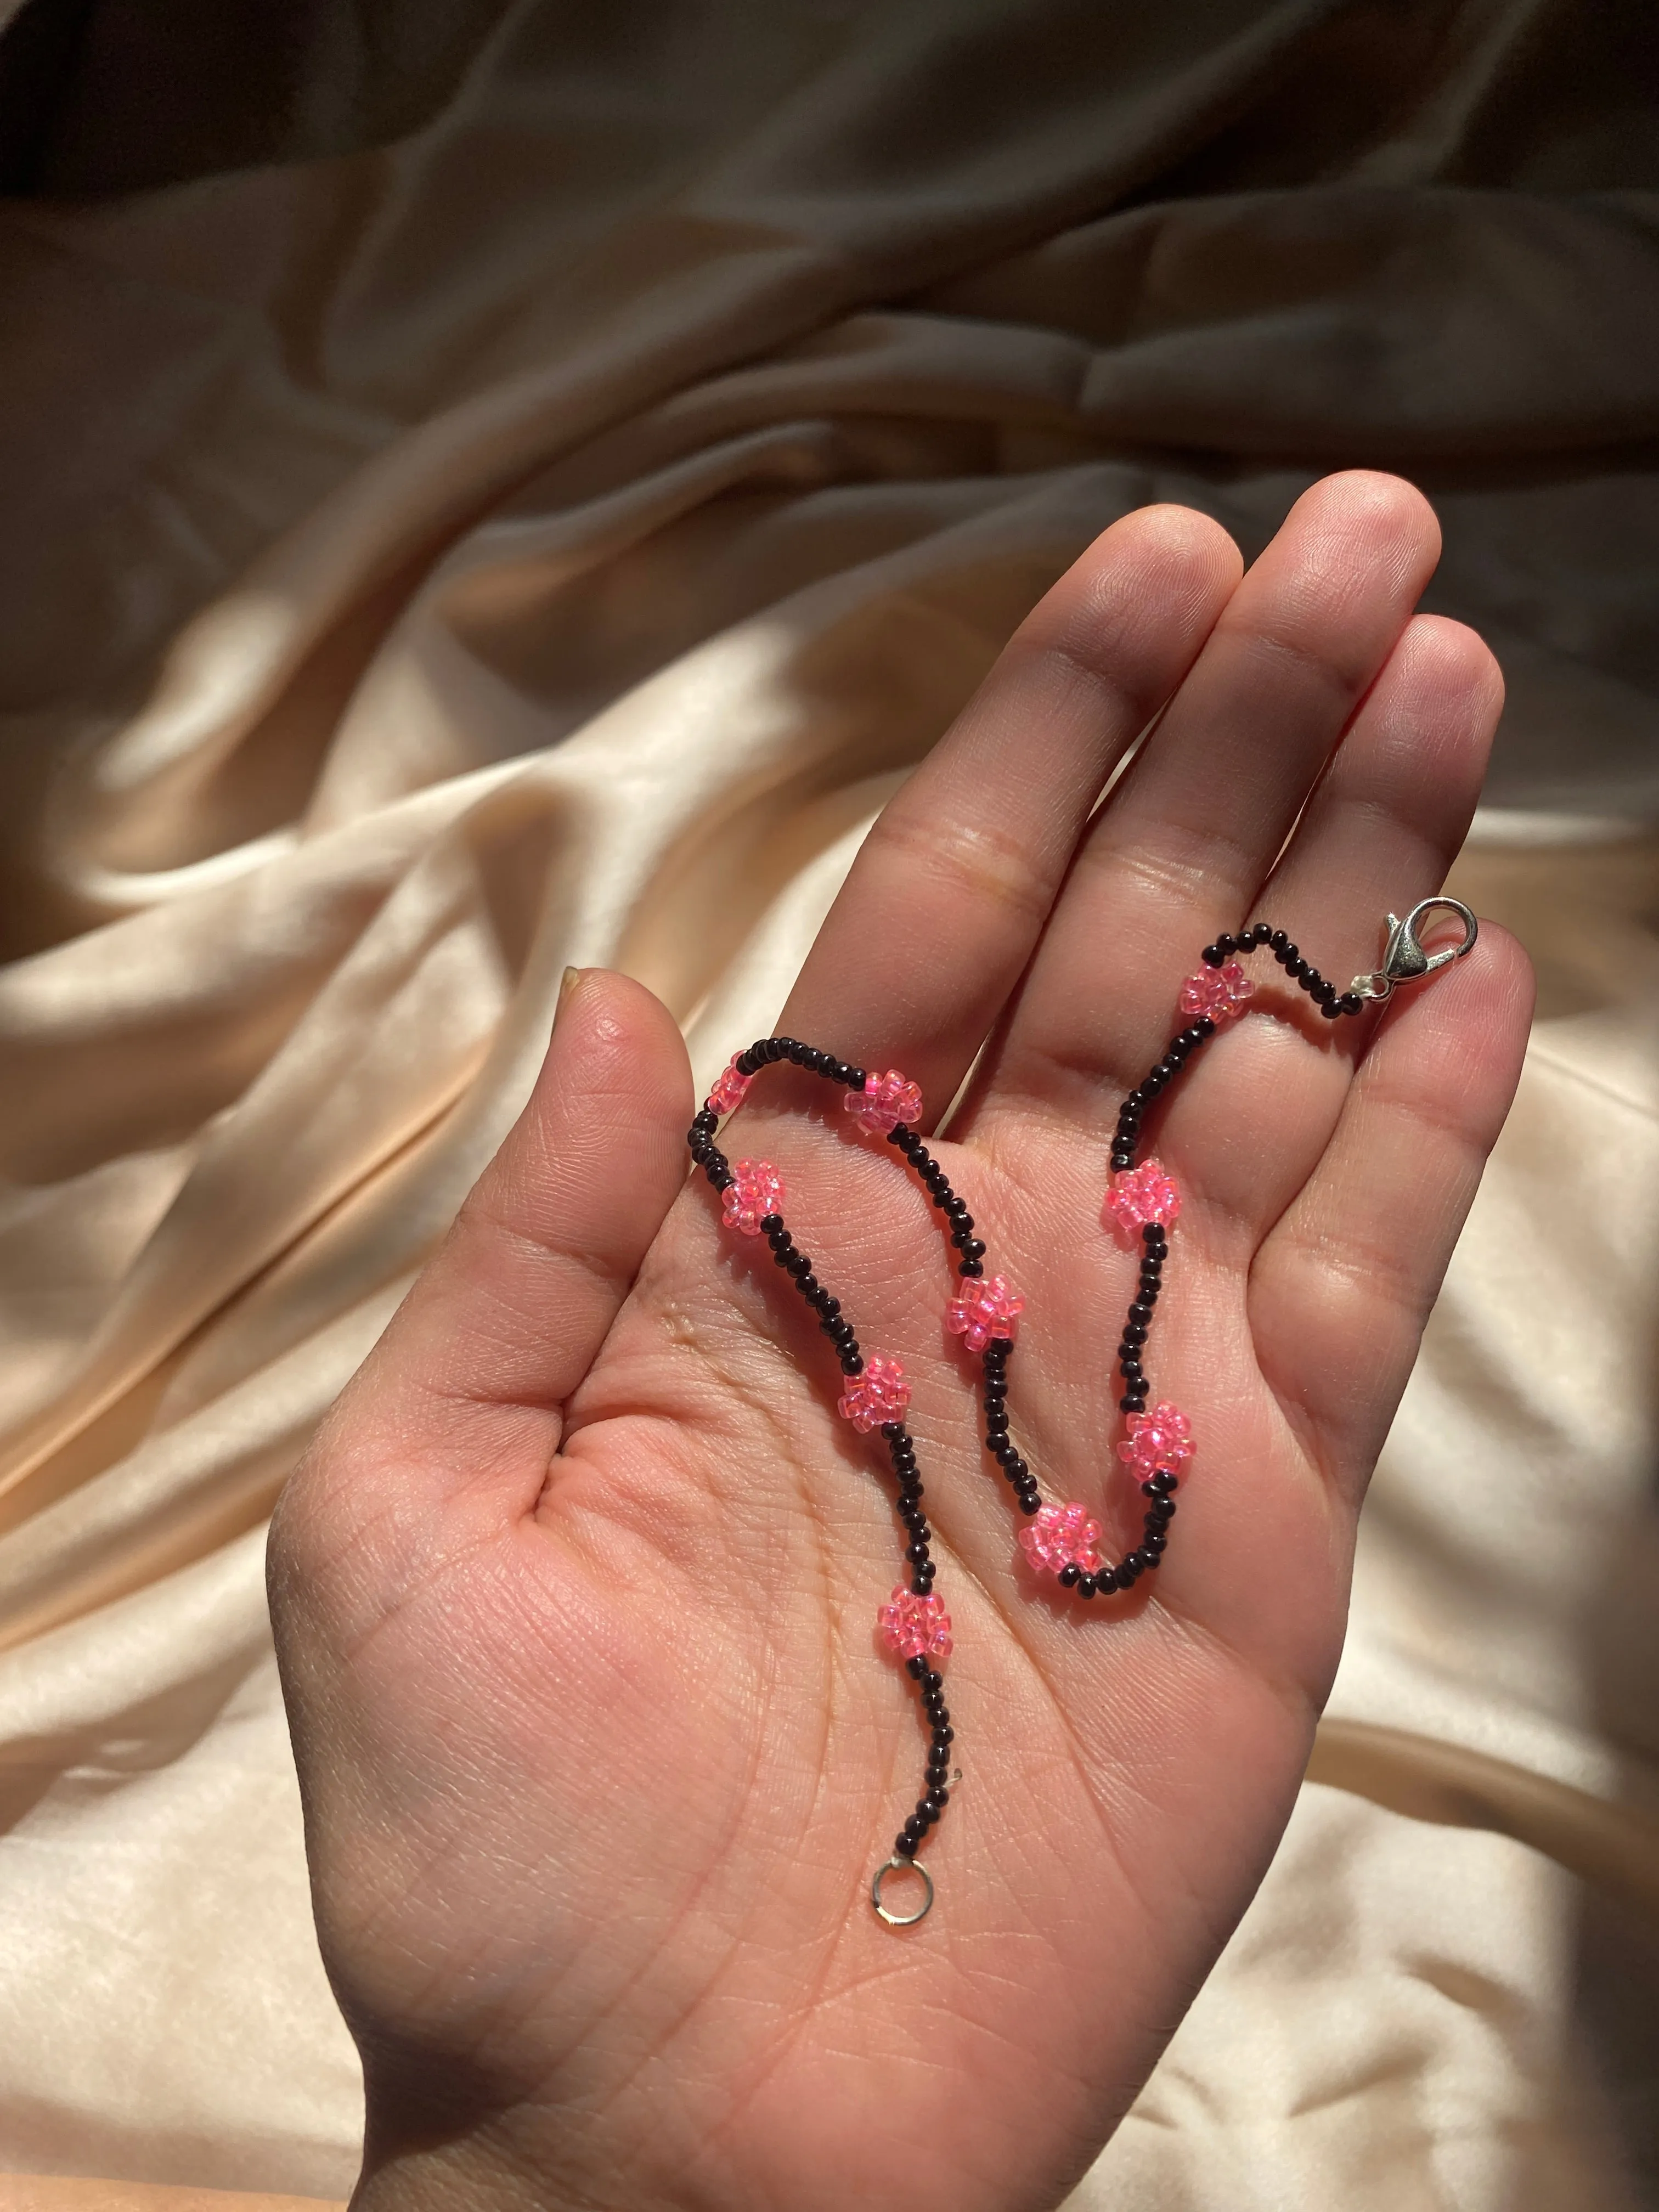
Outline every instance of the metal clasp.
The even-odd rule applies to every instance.
[[[1438,896],[1421,902],[1402,920],[1389,913],[1386,921],[1387,935],[1380,969],[1354,978],[1350,989],[1361,998],[1378,1001],[1387,1000],[1398,983],[1418,980],[1443,968],[1470,951],[1478,936],[1478,921],[1470,908],[1454,898]],[[1442,909],[1457,915],[1465,930],[1462,942],[1429,952],[1422,945],[1423,918]]]

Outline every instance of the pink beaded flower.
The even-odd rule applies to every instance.
[[[739,1055],[734,1054],[732,1060],[721,1073],[708,1093],[708,1102],[718,1114],[724,1115],[732,1111],[742,1103],[753,1079],[752,1076],[740,1073],[737,1064]]]
[[[919,1595],[902,1584],[894,1588],[890,1601],[878,1608],[878,1621],[889,1647],[902,1659],[949,1656],[952,1648],[951,1621],[942,1600],[935,1595]]]
[[[1173,1403],[1159,1402],[1150,1413],[1130,1414],[1127,1422],[1129,1440],[1116,1446],[1118,1456],[1133,1469],[1138,1480],[1145,1481],[1161,1470],[1172,1471],[1190,1458],[1194,1449],[1189,1421]]]
[[[838,1411],[861,1432],[903,1420],[911,1395],[902,1364],[896,1358],[888,1358],[877,1355],[870,1357],[861,1371],[847,1378],[846,1388],[838,1402]]]
[[[1045,1505],[1019,1530],[1018,1541],[1035,1568],[1057,1573],[1069,1565],[1076,1565],[1082,1573],[1097,1574],[1102,1563],[1098,1547],[1103,1530],[1081,1504],[1069,1503],[1063,1505]]]
[[[770,1162],[740,1159],[733,1165],[733,1180],[723,1194],[723,1214],[726,1224],[749,1236],[759,1235],[764,1218],[781,1212],[785,1195],[783,1181]]]
[[[1000,1273],[991,1278],[966,1278],[945,1312],[945,1325],[950,1333],[962,1336],[969,1351],[980,1354],[993,1338],[1012,1341],[1017,1337],[1018,1319],[1025,1302]]]
[[[1148,1224],[1172,1224],[1180,1214],[1182,1201],[1179,1186],[1158,1159],[1151,1158],[1136,1167],[1115,1173],[1105,1199],[1103,1214],[1103,1224],[1115,1231],[1126,1243],[1139,1243],[1142,1228]]]
[[[868,1073],[862,1091],[848,1091],[843,1101],[845,1109],[854,1114],[865,1129],[873,1135],[887,1136],[900,1122],[911,1127],[921,1118],[922,1097],[920,1086],[893,1068],[884,1074]]]
[[[1230,960],[1218,969],[1205,968],[1185,980],[1179,994],[1178,1009],[1189,1021],[1206,1016],[1218,1026],[1241,1016],[1248,1001],[1255,994],[1256,986],[1237,961]]]

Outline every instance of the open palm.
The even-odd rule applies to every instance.
[[[648,994],[596,971],[568,995],[536,1097],[283,1498],[272,1540],[272,1591],[325,1958],[366,2063],[369,2129],[360,2203],[659,2207],[1046,2208],[1079,2175],[1137,2090],[1258,1882],[1287,1817],[1341,1642],[1356,1512],[1448,1255],[1516,1081],[1531,989],[1523,957],[1491,931],[1471,957],[1371,1020],[1327,1024],[1268,967],[1255,1012],[1213,1042],[1146,1124],[1186,1194],[1147,1364],[1197,1437],[1165,1563],[1130,1593],[1084,1606],[1026,1568],[1008,1489],[980,1441],[972,1364],[941,1325],[954,1278],[923,1191],[892,1149],[850,1133],[836,1091],[785,1066],[760,1078],[725,1143],[781,1167],[791,1226],[871,1349],[901,1355],[955,1653],[946,1668],[960,1781],[927,1850],[939,1902],[902,1934],[875,1920],[867,1886],[915,1799],[927,1740],[909,1681],[878,1649],[874,1613],[904,1566],[885,1452],[836,1418],[837,1364],[760,1243],[723,1232],[708,1189],[684,1180],[691,1084],[678,1030]],[[812,952],[780,1025],[855,1062],[915,1076],[934,1125],[974,1070],[937,1152],[1027,1305],[1009,1391],[1012,1425],[1048,1498],[1083,1499],[1127,1547],[1142,1504],[1117,1463],[1115,1346],[1136,1264],[1099,1225],[1118,1103],[1170,1035],[1176,991],[1210,937],[1265,915],[1337,978],[1376,964],[1379,919],[1434,891],[1468,825],[1500,698],[1495,665],[1468,631],[1412,612],[1437,551],[1432,515],[1406,485],[1361,474],[1316,485],[1246,577],[1219,527],[1182,509],[1147,509],[1109,530],[1035,610],[964,714],[880,819]],[[1101,806],[1115,769],[1155,714],[1156,730]]]

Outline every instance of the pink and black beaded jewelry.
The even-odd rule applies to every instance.
[[[771,1163],[744,1158],[732,1165],[714,1139],[720,1118],[737,1108],[763,1067],[784,1060],[844,1087],[844,1106],[866,1133],[885,1138],[915,1172],[957,1248],[959,1285],[945,1312],[945,1327],[981,1359],[986,1448],[1005,1472],[1024,1522],[1018,1541],[1030,1566],[1086,1600],[1128,1589],[1160,1563],[1175,1513],[1178,1473],[1195,1450],[1188,1416],[1168,1401],[1153,1403],[1143,1358],[1182,1200],[1178,1184],[1154,1157],[1135,1162],[1143,1115],[1205,1042],[1244,1012],[1256,989],[1235,956],[1266,948],[1329,1020],[1353,1015],[1468,951],[1477,938],[1476,917],[1457,900],[1423,901],[1403,921],[1389,915],[1382,966],[1340,992],[1306,960],[1284,932],[1258,922],[1204,949],[1201,969],[1182,983],[1177,1005],[1187,1023],[1120,1106],[1102,1221],[1140,1253],[1139,1278],[1116,1355],[1127,1436],[1115,1449],[1146,1498],[1139,1541],[1113,1565],[1101,1558],[1102,1527],[1079,1502],[1044,1504],[1036,1478],[1009,1434],[1007,1370],[1025,1302],[1003,1274],[985,1275],[986,1249],[969,1211],[917,1132],[923,1105],[920,1088],[896,1070],[873,1074],[788,1036],[765,1037],[733,1056],[688,1131],[690,1154],[721,1200],[725,1223],[744,1235],[765,1237],[773,1256],[813,1310],[836,1352],[845,1381],[837,1411],[862,1433],[878,1427],[891,1459],[910,1574],[878,1610],[882,1636],[917,1681],[930,1732],[923,1791],[871,1885],[873,1908],[890,1926],[911,1926],[932,1907],[934,1886],[916,1852],[947,1806],[954,1734],[937,1665],[951,1650],[951,1620],[938,1594],[915,1444],[905,1423],[910,1390],[899,1359],[863,1352],[853,1326],[786,1226],[784,1182]],[[922,1878],[923,1900],[913,1913],[896,1913],[882,1901],[885,1877],[908,1865]],[[1456,914],[1464,927],[1462,942],[1428,953],[1421,945],[1421,921],[1437,908]]]

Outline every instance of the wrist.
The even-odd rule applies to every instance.
[[[565,2212],[579,2202],[471,2139],[380,2151],[377,2155],[366,2148],[365,2160],[347,2212]]]

